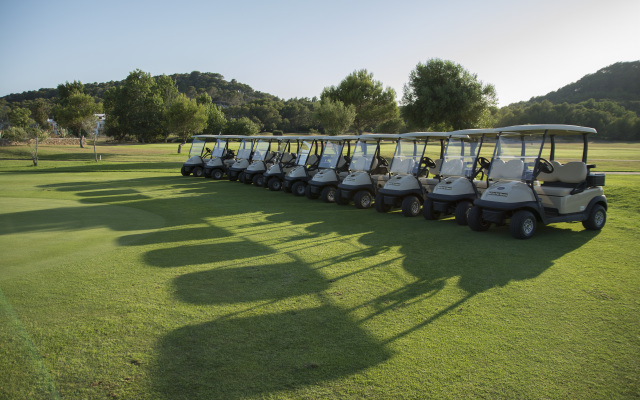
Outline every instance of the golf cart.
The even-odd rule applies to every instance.
[[[255,178],[261,177],[267,171],[268,167],[272,165],[276,155],[276,152],[272,151],[272,143],[278,139],[272,136],[259,137],[255,145],[251,159],[251,163],[244,171],[241,175],[241,181],[246,184],[251,184]]]
[[[246,136],[241,139],[238,149],[237,149],[235,162],[232,165],[227,172],[228,177],[230,181],[235,181],[239,179],[241,173],[249,166],[251,158],[253,154],[253,149],[255,142],[258,139],[255,137],[248,137]]]
[[[334,202],[335,192],[339,183],[347,176],[351,150],[351,141],[357,140],[357,136],[335,136],[331,137],[327,137],[323,140],[324,144],[318,167],[319,171],[307,182],[305,194],[310,199],[316,199],[319,197],[325,202]]]
[[[468,214],[468,225],[472,230],[481,231],[489,229],[491,223],[501,225],[509,221],[510,234],[517,239],[527,239],[533,236],[536,230],[537,223],[547,224],[559,222],[581,221],[585,228],[591,230],[600,230],[606,223],[607,201],[602,188],[605,180],[605,174],[590,172],[596,166],[587,164],[588,136],[597,132],[592,128],[566,125],[525,125],[500,128],[488,176],[492,182],[479,199],[476,199]],[[572,161],[561,164],[554,159],[558,145],[575,147],[576,143],[571,146],[570,138],[579,138],[583,149],[581,161]],[[543,150],[549,150],[549,159],[542,158]]]
[[[294,168],[297,157],[296,153],[292,151],[291,146],[295,141],[298,152],[300,147],[300,142],[298,137],[287,137],[281,136],[276,139],[279,141],[279,149],[274,164],[269,167],[262,178],[255,184],[260,187],[267,187],[272,191],[279,191],[282,187],[282,183],[285,175]]]
[[[381,142],[396,142],[400,136],[396,134],[367,134],[359,136],[356,143],[352,158],[349,166],[349,173],[339,185],[335,195],[335,203],[339,205],[344,205],[353,200],[357,208],[364,209],[370,207],[379,188],[383,187],[386,182],[389,178],[389,163],[380,153],[380,146]]]
[[[469,129],[452,132],[446,148],[440,173],[442,180],[437,184],[432,192],[428,193],[423,206],[423,217],[428,220],[434,220],[446,215],[454,214],[457,225],[467,225],[467,214],[475,199],[479,198],[488,185],[488,174],[490,163],[488,159],[479,155],[485,139],[494,139],[499,131],[492,129]]]
[[[299,144],[299,151],[295,163],[295,167],[288,172],[284,177],[282,184],[283,191],[288,193],[292,192],[297,196],[301,196],[305,195],[305,190],[306,182],[312,178],[318,171],[318,167],[323,144],[322,141],[324,138],[320,136],[309,136]]]
[[[181,174],[184,176],[189,176],[192,172],[194,177],[204,177],[204,167],[205,163],[204,159],[211,154],[211,149],[205,145],[216,140],[216,135],[194,135],[189,153],[189,158],[185,162],[181,168]]]
[[[205,177],[209,177],[218,180],[222,179],[226,172],[235,161],[234,158],[234,153],[229,147],[229,141],[242,138],[241,136],[225,135],[218,135],[216,143],[210,157],[206,162],[204,166],[204,173]]]
[[[418,132],[401,134],[392,159],[389,173],[390,177],[383,187],[379,189],[375,199],[375,207],[378,212],[388,212],[394,207],[401,207],[403,215],[409,217],[414,217],[420,214],[420,208],[427,195],[439,181],[437,175],[449,134],[437,132]],[[434,145],[428,146],[429,142],[438,144],[432,152],[436,159],[424,156],[427,147],[434,149]],[[434,178],[428,178],[429,173],[433,174]]]

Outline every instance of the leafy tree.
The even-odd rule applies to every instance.
[[[233,118],[227,121],[225,129],[224,134],[247,135],[256,135],[259,131],[259,127],[247,117],[242,117],[237,119]]]
[[[353,123],[354,127],[359,134],[368,128],[373,128],[377,125],[384,122],[398,117],[398,108],[395,100],[396,94],[392,88],[383,89],[382,83],[373,79],[373,73],[368,73],[366,69],[362,69],[354,72],[346,77],[337,87],[333,86],[324,89],[321,96],[321,100],[329,99],[333,101],[340,101],[346,106],[353,105],[356,113]]]
[[[107,115],[105,130],[106,134],[120,141],[124,140],[129,135],[133,135],[143,143],[159,139],[163,134],[164,100],[159,91],[156,81],[147,73],[137,69],[129,74],[122,86],[109,89],[105,95],[105,111]]]
[[[28,106],[32,113],[32,117],[39,126],[44,129],[49,129],[49,125],[48,121],[51,110],[51,106],[50,102],[42,98],[39,98],[32,101]]]
[[[56,121],[62,128],[66,128],[79,137],[88,132],[95,126],[96,122],[95,114],[102,112],[102,104],[95,101],[91,96],[84,93],[83,85],[79,82],[75,81],[72,83],[67,82],[58,86],[59,98],[53,109],[54,116]],[[79,146],[83,147],[82,138]]]
[[[324,128],[325,132],[330,135],[338,135],[346,132],[353,123],[356,116],[355,105],[346,105],[342,102],[338,100],[334,101],[329,98],[325,98],[319,102],[314,111],[314,118],[319,121]]]
[[[161,99],[163,104],[162,117],[162,124],[161,124],[164,141],[166,143],[170,134],[168,111],[171,106],[180,93],[175,81],[170,77],[165,75],[161,75],[156,78],[156,90]]]
[[[438,59],[429,59],[426,64],[418,63],[415,70],[410,73],[409,82],[404,87],[402,114],[407,121],[411,128],[438,130],[445,131],[479,127],[481,119],[486,118],[486,111],[497,103],[496,93],[493,85],[485,84],[477,79],[477,75],[471,73],[455,62]]]
[[[213,104],[211,97],[207,93],[203,93],[196,99],[197,103],[202,105],[206,108],[207,116],[207,124],[203,131],[204,134],[210,134],[215,135],[220,134],[225,130],[226,122],[226,118],[224,114],[219,107]]]
[[[8,116],[10,122],[13,126],[21,128],[26,128],[34,124],[36,122],[30,117],[31,111],[25,108],[18,107],[9,111]]]
[[[178,133],[182,139],[184,145],[190,135],[200,133],[206,126],[208,117],[207,110],[205,106],[197,103],[196,99],[191,99],[181,93],[172,103],[167,112],[169,126],[169,130]]]

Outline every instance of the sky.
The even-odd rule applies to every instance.
[[[274,0],[180,1],[2,0],[0,6],[0,96],[43,88],[55,88],[59,84],[76,80],[86,83],[124,80],[135,68],[156,75],[198,71],[217,73],[283,99],[320,96],[323,88],[338,84],[353,71],[365,69],[386,87],[393,87],[400,101],[411,71],[434,57],[458,63],[482,81],[495,86],[500,107],[546,94],[616,62],[640,60],[640,0],[483,0],[434,1],[430,0]]]

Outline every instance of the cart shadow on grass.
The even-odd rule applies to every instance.
[[[397,213],[385,214],[316,202],[233,183],[168,179],[172,190],[183,188],[191,196],[179,201],[157,197],[131,198],[137,195],[128,189],[113,190],[102,184],[52,185],[52,189],[76,192],[88,203],[104,202],[146,209],[164,209],[167,223],[164,229],[150,233],[125,235],[120,238],[121,245],[165,244],[164,248],[147,251],[144,256],[147,263],[160,269],[199,265],[205,269],[176,276],[173,281],[176,296],[180,301],[200,307],[220,305],[234,305],[233,310],[210,321],[178,328],[159,339],[157,360],[150,366],[154,389],[166,398],[242,398],[298,389],[352,375],[384,362],[393,356],[388,344],[427,327],[434,321],[458,309],[477,294],[518,281],[536,278],[553,265],[555,260],[583,245],[595,236],[598,232],[573,231],[562,225],[541,227],[541,234],[529,241],[514,241],[503,227],[480,234],[448,221],[426,221],[421,218],[406,219]],[[378,268],[394,268],[398,264],[416,279],[406,285],[368,296],[354,306],[343,307],[328,295],[334,287],[353,277],[366,279],[368,272]],[[380,316],[435,298],[453,277],[465,294],[419,321],[412,320],[384,338],[375,337],[361,326]],[[357,244],[338,254],[327,254],[324,246],[350,240]],[[126,185],[131,188],[163,184],[162,178],[129,180]],[[253,213],[264,217],[238,225],[230,224],[235,216]],[[255,226],[282,239],[276,242],[266,237],[253,237],[249,234]],[[321,260],[311,263],[296,255],[297,251],[316,252]],[[299,297],[316,298],[315,305],[301,309],[294,304]],[[226,204],[215,204],[217,191],[224,193]],[[282,253],[287,261],[269,262],[269,258]],[[390,251],[399,251],[401,258],[383,258]],[[198,244],[181,243],[200,239],[210,241]],[[221,190],[234,184],[238,190]],[[291,204],[296,204],[298,212],[291,212]],[[212,268],[206,268],[214,259],[217,264]],[[348,223],[356,214],[358,223]],[[260,196],[260,203],[250,200]]]

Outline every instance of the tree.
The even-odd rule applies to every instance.
[[[82,137],[83,133],[88,133],[96,123],[96,119],[95,114],[102,112],[102,103],[96,103],[93,97],[84,93],[83,85],[79,82],[75,81],[72,83],[67,82],[58,86],[59,98],[53,109],[54,116],[57,123],[63,128],[69,129],[73,133],[80,137],[80,146],[83,147],[82,142]]]
[[[8,116],[10,122],[12,126],[22,128],[26,128],[34,124],[36,122],[30,118],[31,111],[25,108],[18,107],[9,111]]]
[[[410,73],[409,81],[404,87],[402,114],[411,128],[447,131],[478,127],[482,118],[487,118],[486,111],[497,103],[496,93],[494,86],[478,80],[476,75],[469,72],[460,65],[453,62],[436,59],[430,59],[426,64],[418,63],[415,70]]]
[[[206,108],[207,116],[207,124],[203,131],[204,134],[210,134],[214,135],[221,134],[225,129],[227,120],[224,114],[220,108],[212,103],[212,99],[207,93],[203,93],[196,99],[197,103],[202,105]]]
[[[346,105],[340,101],[333,101],[329,98],[325,98],[318,103],[314,111],[314,118],[321,123],[326,133],[330,135],[338,135],[346,132],[353,123],[356,116],[355,106],[351,105]]]
[[[164,99],[160,94],[155,80],[147,73],[137,69],[129,74],[121,87],[114,87],[105,92],[105,111],[108,116],[106,120],[105,129],[106,134],[115,138],[120,141],[124,140],[127,135],[134,135],[141,143],[153,141],[163,136],[163,121]]]
[[[162,132],[165,144],[166,143],[171,132],[170,132],[169,128],[168,111],[174,101],[179,96],[179,91],[176,83],[172,78],[165,75],[161,75],[156,78],[156,90],[163,104],[162,117]]]
[[[225,129],[224,134],[246,135],[256,135],[259,131],[259,127],[247,117],[240,117],[242,118],[235,119],[233,118],[228,121]]]
[[[398,108],[395,100],[396,94],[392,88],[383,89],[382,83],[373,79],[373,73],[368,73],[366,69],[362,69],[354,72],[348,76],[336,87],[332,86],[324,89],[321,96],[321,100],[328,99],[341,102],[346,106],[353,105],[355,110],[355,117],[353,123],[354,127],[359,135],[366,129],[373,129],[379,124],[398,117]]]
[[[208,117],[206,107],[197,103],[196,99],[191,99],[181,93],[173,102],[169,108],[167,114],[168,116],[169,130],[178,133],[182,139],[184,145],[190,135],[200,133],[206,126]]]

